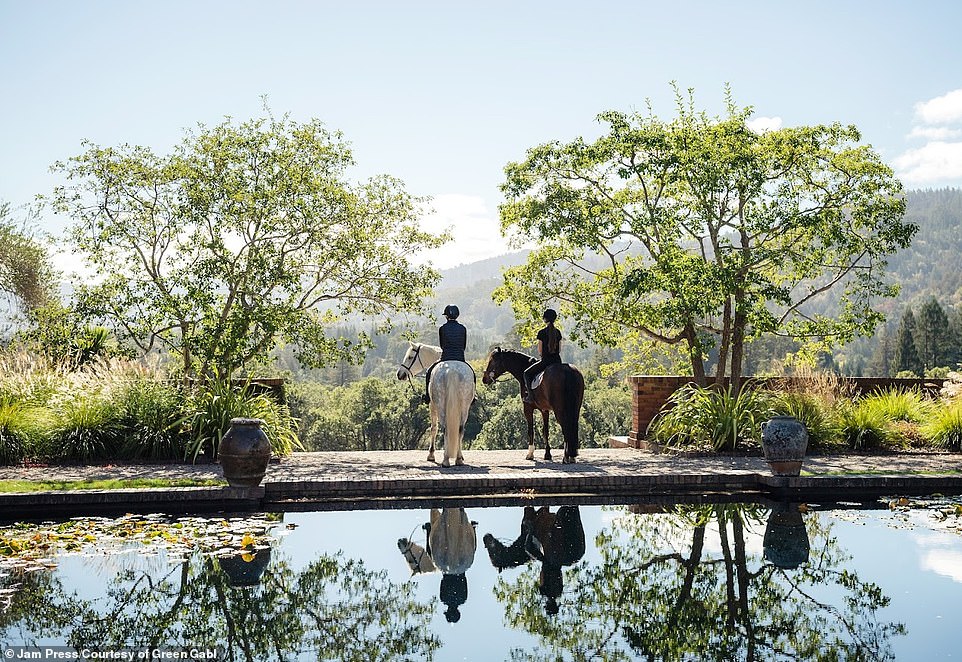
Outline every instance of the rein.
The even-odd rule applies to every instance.
[[[414,377],[413,368],[415,364],[420,362],[419,356],[423,345],[419,343],[416,347],[414,354],[412,357],[410,366],[406,366],[403,362],[399,366],[408,372],[408,378],[406,381],[408,382],[412,392],[416,392],[413,382]]]

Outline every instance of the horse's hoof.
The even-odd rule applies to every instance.
[[[434,454],[429,454],[427,457],[427,461],[433,463],[435,463],[436,462]]]
[[[441,466],[444,467],[450,467],[450,463],[449,460],[446,459],[442,461]]]
[[[546,461],[552,461],[552,455],[549,453],[545,453],[544,458],[542,458]]]
[[[458,458],[455,463],[455,464],[459,466],[464,465],[464,461],[463,458]]]
[[[526,457],[525,459],[531,461],[535,460],[534,459],[534,455],[533,453],[529,453]]]
[[[563,459],[563,464],[572,464],[576,462],[576,458],[565,455]]]

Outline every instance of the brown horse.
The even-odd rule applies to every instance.
[[[534,432],[533,413],[535,409],[541,411],[543,422],[543,437],[545,445],[544,459],[550,461],[552,457],[548,436],[548,414],[552,411],[561,428],[564,442],[563,463],[573,463],[579,451],[578,423],[584,396],[584,378],[577,369],[567,364],[551,364],[542,372],[540,385],[535,381],[532,393],[532,402],[523,404],[528,434],[529,446],[527,460],[534,459]],[[509,373],[517,379],[523,391],[523,371],[534,362],[534,358],[520,352],[496,348],[489,356],[482,380],[488,386],[504,373]]]

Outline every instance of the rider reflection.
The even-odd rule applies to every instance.
[[[532,560],[541,561],[538,585],[539,593],[546,598],[544,607],[547,614],[554,615],[559,612],[559,601],[563,592],[563,567],[572,565],[581,559],[585,552],[585,535],[578,506],[561,506],[554,514],[548,506],[537,509],[530,507],[524,507],[519,537],[511,545],[506,546],[489,533],[483,535],[483,541],[493,566],[500,571],[525,564]]]

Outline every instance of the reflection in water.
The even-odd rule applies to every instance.
[[[802,517],[799,504],[779,503],[774,506],[769,514],[765,531],[763,546],[765,559],[781,569],[794,569],[809,560],[810,545],[806,527]]]
[[[466,572],[473,563],[477,545],[475,528],[476,523],[469,520],[465,510],[460,508],[431,509],[430,521],[422,527],[427,533],[425,546],[421,545],[409,538],[399,538],[397,545],[409,567],[412,575],[439,571],[443,572],[440,584],[439,597],[446,606],[445,617],[448,622],[457,623],[461,616],[459,607],[467,601],[468,591]]]
[[[506,611],[506,622],[539,636],[543,646],[533,651],[513,650],[511,659],[631,659],[637,657],[662,660],[692,659],[747,660],[774,659],[893,659],[889,638],[905,633],[902,624],[877,622],[876,613],[890,601],[875,584],[862,581],[846,564],[848,560],[828,532],[815,525],[817,563],[805,563],[809,553],[808,535],[797,508],[780,508],[774,526],[793,526],[790,534],[780,539],[776,531],[770,539],[770,550],[794,570],[789,574],[776,563],[768,564],[749,553],[745,533],[764,519],[759,507],[705,506],[679,508],[665,515],[624,515],[596,537],[600,563],[574,565],[566,579],[572,593],[551,621],[530,606],[531,577],[523,575],[512,583],[501,578],[495,592]],[[820,599],[827,586],[842,596],[833,604]]]
[[[542,507],[536,510],[532,507],[525,507],[522,514],[521,531],[518,537],[510,546],[506,546],[489,533],[484,535],[483,541],[493,566],[500,571],[525,564],[532,560],[541,561],[541,567],[538,579],[538,589],[540,594],[546,597],[545,610],[548,614],[557,614],[559,610],[558,601],[563,591],[562,567],[572,565],[581,559],[585,552],[585,535],[578,506],[562,506],[556,513],[552,513],[549,507]]]
[[[368,570],[361,561],[346,558],[341,554],[320,554],[296,572],[284,555],[268,548],[220,559],[199,549],[181,559],[171,559],[163,574],[134,568],[116,574],[109,581],[105,594],[92,599],[66,587],[53,571],[27,572],[21,578],[12,573],[3,578],[21,582],[8,607],[0,616],[0,640],[29,646],[56,640],[78,649],[100,650],[133,647],[138,649],[220,647],[224,660],[276,660],[306,657],[364,661],[431,657],[441,642],[428,632],[432,606],[415,601],[410,585],[389,582],[385,570]]]
[[[457,621],[467,600],[467,571],[496,578],[492,592],[479,591],[470,602],[483,643],[511,648],[492,656],[482,648],[473,659],[552,660],[702,659],[735,660],[802,659],[893,660],[893,639],[907,633],[903,625],[879,617],[890,600],[880,587],[860,577],[861,571],[837,540],[831,514],[802,511],[793,503],[773,507],[720,505],[678,507],[665,512],[622,508],[532,507],[484,511],[481,517],[509,533],[521,510],[520,534],[502,542],[489,532],[482,537],[491,565],[472,566],[476,550],[475,526],[463,508],[432,509],[422,542],[403,537],[397,544],[412,574],[441,571],[440,592],[447,620]],[[229,660],[341,659],[346,660],[448,659],[431,623],[438,612],[432,595],[417,597],[419,588],[434,588],[411,581],[387,537],[383,555],[396,561],[404,577],[392,582],[386,569],[372,568],[362,542],[353,553],[327,553],[307,534],[300,549],[281,538],[246,546],[243,554],[220,559],[203,546],[188,550],[181,541],[148,563],[124,563],[105,579],[106,588],[95,595],[78,588],[77,578],[35,565],[0,576],[0,597],[8,589],[9,607],[0,609],[0,641],[26,643],[57,641],[74,646],[186,647],[219,645]],[[350,513],[353,530],[340,529],[335,550],[352,536],[359,541],[378,539],[370,527],[372,513]],[[212,547],[220,546],[220,520],[195,525]],[[331,513],[303,515],[321,528]],[[460,627],[459,639],[473,637],[472,628]],[[37,531],[27,529],[23,536],[37,538]],[[155,541],[172,532],[152,533]],[[393,522],[387,512],[377,517]]]

